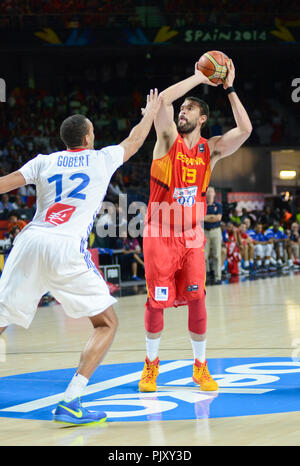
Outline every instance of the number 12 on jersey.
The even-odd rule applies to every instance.
[[[78,179],[82,182],[74,188],[67,196],[67,197],[80,199],[85,200],[87,195],[81,192],[86,188],[90,181],[89,176],[84,173],[75,173],[68,178],[72,181]],[[60,202],[63,189],[63,174],[57,174],[47,179],[49,183],[55,182],[56,189],[56,193],[55,202]]]

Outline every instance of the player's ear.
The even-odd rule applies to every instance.
[[[83,137],[83,147],[87,146],[89,143],[89,134],[85,134]]]
[[[207,121],[207,115],[200,115],[200,120],[201,126],[202,128]]]

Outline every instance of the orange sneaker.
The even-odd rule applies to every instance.
[[[207,362],[206,360],[203,364],[197,359],[195,359],[195,362],[193,366],[193,377],[192,377],[194,382],[200,385],[200,389],[204,391],[215,391],[219,389],[218,385],[211,376],[208,370],[207,366]]]
[[[159,361],[158,356],[153,362],[149,361],[148,357],[146,357],[143,371],[140,382],[139,383],[139,391],[142,392],[153,392],[157,390],[156,380],[159,373]]]

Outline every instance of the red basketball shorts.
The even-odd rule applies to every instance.
[[[148,297],[153,307],[163,308],[184,305],[193,300],[200,299],[205,291],[205,256],[204,245],[196,248],[190,248],[186,247],[185,242],[182,238],[172,237],[144,237],[143,242],[143,248]]]

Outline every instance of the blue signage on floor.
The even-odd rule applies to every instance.
[[[92,410],[107,411],[108,421],[127,421],[176,420],[243,416],[300,411],[300,361],[289,358],[217,358],[208,360],[208,369],[219,385],[219,390],[215,392],[201,392],[199,388],[192,380],[193,360],[161,361],[159,375],[157,381],[157,393],[139,393],[138,384],[144,364],[142,362],[106,365],[101,365],[92,376],[82,399],[83,406]],[[72,368],[22,374],[0,378],[0,417],[44,420],[48,421],[52,419],[52,413],[63,394],[76,369]]]

